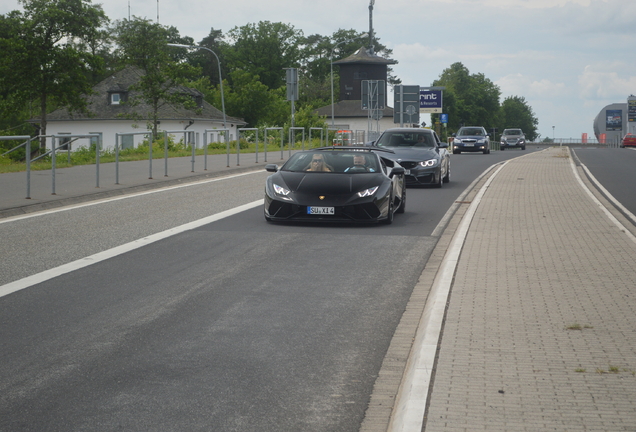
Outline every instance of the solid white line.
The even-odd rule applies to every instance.
[[[583,189],[590,197],[595,204],[600,208],[615,226],[621,231],[631,240],[636,244],[636,237],[602,204],[596,197],[583,181],[578,173],[575,163],[571,154],[570,155],[570,165],[576,179]],[[606,191],[608,195],[606,196],[612,196]],[[626,212],[629,213],[631,216],[631,212]],[[584,165],[581,163],[582,167]]]
[[[427,401],[431,375],[433,368],[447,302],[461,251],[471,223],[480,201],[493,180],[509,161],[505,161],[486,182],[474,198],[462,220],[452,240],[448,250],[443,260],[426,303],[422,318],[418,327],[413,347],[396,400],[395,409],[392,414],[388,430],[392,432],[407,432],[418,431],[422,429]]]
[[[186,231],[194,229],[199,227],[245,211],[263,204],[263,200],[262,199],[228,210],[158,233],[89,256],[39,273],[4,285],[0,286],[0,297],[10,294],[56,277],[88,266],[108,259]]]
[[[625,216],[629,218],[632,222],[636,224],[636,216],[633,214],[618,201],[614,198],[612,194],[603,187],[584,164],[580,161],[582,167],[586,174],[595,185],[613,204],[623,212]]]
[[[251,171],[249,172],[236,174],[228,176],[204,180],[191,182],[184,184],[159,188],[147,191],[109,198],[100,199],[90,202],[74,205],[70,205],[65,207],[37,212],[30,214],[1,219],[0,224],[51,214],[91,206],[142,196],[182,188],[195,186],[208,183],[216,182],[253,174],[263,172],[261,171]]]

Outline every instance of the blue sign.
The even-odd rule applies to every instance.
[[[427,113],[441,113],[442,109],[442,90],[434,90],[427,89],[423,90],[420,90],[420,112]]]
[[[448,122],[448,114],[440,114],[440,122],[444,124],[447,124]]]

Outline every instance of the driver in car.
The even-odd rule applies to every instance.
[[[375,172],[375,170],[366,166],[366,156],[362,154],[357,154],[353,156],[353,163],[354,165],[345,169],[344,172],[357,172],[355,171]]]
[[[309,165],[305,170],[308,171],[316,171],[331,172],[333,171],[326,163],[322,154],[314,154]]]

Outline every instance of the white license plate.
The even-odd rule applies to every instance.
[[[474,144],[470,143],[472,144],[470,144],[467,143],[463,145],[466,147],[474,147]]]
[[[405,169],[405,175],[410,175],[410,169]]]
[[[333,207],[313,207],[309,206],[308,208],[307,206],[307,214],[314,215],[334,215],[335,213],[335,208]]]

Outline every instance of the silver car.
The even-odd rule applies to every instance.
[[[526,143],[525,136],[521,129],[517,128],[510,129],[505,129],[502,134],[500,141],[500,149],[504,150],[507,148],[520,148],[521,150],[525,150]]]
[[[464,126],[466,127],[461,127],[457,133],[452,136],[454,137],[453,144],[453,154],[458,154],[462,152],[481,152],[484,154],[490,154],[490,140],[485,128],[480,126]]]

